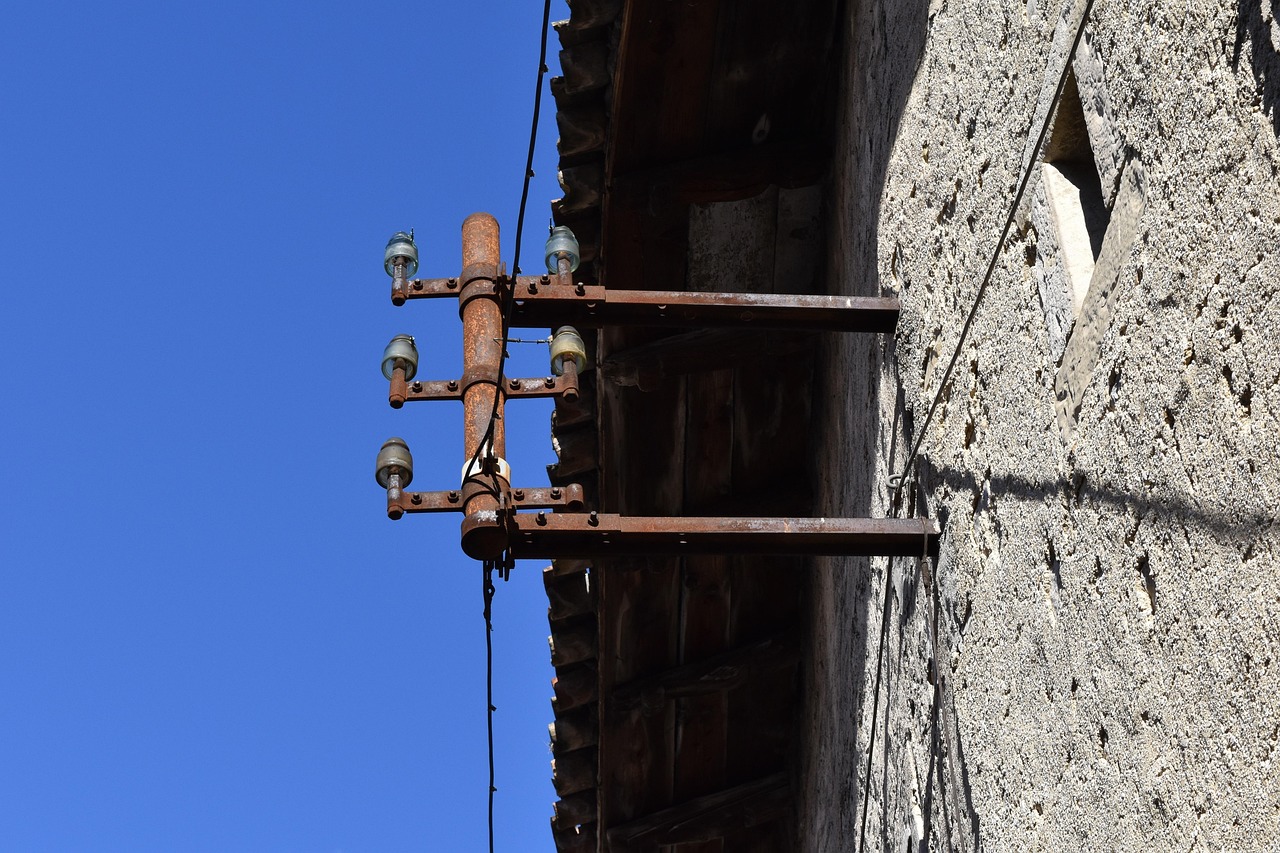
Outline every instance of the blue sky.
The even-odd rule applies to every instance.
[[[532,105],[541,15],[540,3],[287,4],[256,1],[212,4],[45,4],[8,8],[0,34],[0,277],[0,520],[0,850],[485,850],[484,646],[480,568],[459,552],[456,515],[386,520],[372,461],[386,436],[404,435],[416,455],[415,489],[454,488],[462,462],[460,406],[448,402],[389,409],[377,362],[388,338],[401,332],[417,335],[424,379],[461,375],[457,305],[439,300],[391,306],[381,250],[393,230],[416,227],[424,276],[452,276],[459,268],[459,224],[476,209],[498,216],[510,260]],[[499,850],[551,850],[547,623],[538,562],[521,563],[495,600]],[[544,485],[551,454],[546,400],[508,408],[509,456],[517,485]],[[546,94],[521,265],[536,272],[555,185],[554,102]],[[546,375],[546,349],[514,346],[510,376]]]

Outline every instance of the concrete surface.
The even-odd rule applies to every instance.
[[[826,514],[926,513],[945,521],[937,574],[917,560],[823,560],[815,567],[798,850],[1271,850],[1280,848],[1280,533],[1276,522],[1280,485],[1280,158],[1277,152],[1280,27],[1271,0],[1097,3],[1073,66],[1094,166],[1110,215],[1084,298],[1073,300],[1066,264],[1080,241],[1054,224],[1042,163],[1031,164],[1033,180],[921,450],[920,486],[896,506],[887,484],[926,415],[992,253],[1084,4],[977,0],[854,0],[849,4],[841,140],[829,213],[832,292],[901,294],[905,309],[896,340],[831,340],[816,405],[823,452],[815,464]]]

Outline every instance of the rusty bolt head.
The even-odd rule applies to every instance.
[[[536,523],[541,526],[545,526],[547,523],[546,511],[538,511],[536,518]]]
[[[411,284],[412,289],[416,291],[420,291],[423,289],[423,285],[422,281],[418,280],[413,280]]]
[[[562,492],[559,487],[553,487],[550,491],[550,495],[552,499],[560,499]]]
[[[447,500],[451,503],[457,503],[460,498],[459,492],[455,491],[450,491],[447,495]]]
[[[515,489],[512,494],[515,500],[520,501],[524,500],[525,496],[525,493],[523,489]]]
[[[544,381],[545,383],[545,387],[549,389],[554,388],[555,384],[555,377],[546,377]]]
[[[421,493],[413,493],[411,497],[411,502],[416,505],[420,505],[423,499]]]
[[[459,388],[459,384],[457,380],[449,380],[447,383],[447,388],[451,391],[455,391]]]
[[[451,289],[455,289],[458,285],[458,281],[454,278],[449,278],[446,283],[447,288]]]
[[[421,393],[423,389],[423,383],[419,381],[415,381],[412,385],[413,392],[417,393]]]
[[[520,387],[520,383],[518,379],[511,379],[509,383],[511,390],[518,390]]]
[[[589,512],[588,520],[588,524],[594,527],[599,525],[599,520],[597,511],[593,510]]]

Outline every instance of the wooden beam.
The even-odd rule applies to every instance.
[[[662,377],[701,373],[742,366],[758,360],[786,358],[812,351],[815,333],[798,331],[723,329],[702,329],[661,338],[610,355],[600,370],[606,380],[619,385],[635,385],[646,391]]]
[[[776,634],[743,646],[616,687],[606,699],[606,705],[610,713],[627,713],[640,707],[648,712],[659,709],[664,702],[677,697],[692,696],[729,690],[742,684],[750,673],[774,670],[796,663],[800,656],[800,641],[798,632],[793,630]]]
[[[571,665],[595,659],[598,655],[596,624],[595,619],[577,621],[562,627],[557,627],[548,638],[552,666],[557,668]]]
[[[607,829],[606,836],[610,849],[635,848],[655,848],[659,846],[702,842],[720,838],[729,833],[774,820],[785,815],[792,806],[792,790],[787,773],[778,773],[754,781],[690,800],[684,803]]]
[[[557,671],[557,676],[552,680],[555,708],[557,714],[594,702],[598,694],[598,672],[594,665],[584,664]]]
[[[598,760],[596,748],[586,748],[554,756],[552,761],[553,781],[557,794],[562,797],[596,788]]]
[[[599,720],[594,706],[585,706],[559,714],[554,722],[548,728],[553,753],[557,754],[596,745],[598,741]]]
[[[798,187],[814,184],[821,180],[827,168],[829,153],[826,147],[807,142],[796,144],[767,144],[691,158],[620,175],[615,173],[610,180],[610,190],[625,194],[638,192],[647,194],[650,208],[659,208],[665,204],[709,203],[741,200],[757,195],[771,185]]]
[[[593,789],[565,797],[555,803],[554,808],[553,827],[563,830],[571,830],[580,825],[595,822],[597,813],[596,802],[596,793]]]

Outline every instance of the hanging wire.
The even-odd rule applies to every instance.
[[[512,561],[506,557],[500,562],[489,560],[483,563],[483,581],[486,652],[486,711],[489,779],[488,790],[488,853],[494,853],[495,846],[494,823],[494,796],[498,790],[496,786],[493,715],[496,710],[493,699],[492,602],[496,591],[492,579],[495,566],[503,580],[508,579]],[[535,152],[544,74],[548,72],[546,57],[551,0],[545,0],[541,28],[539,61],[527,158],[523,178],[515,242],[515,256],[512,266],[514,276],[520,273],[519,261],[524,218],[531,179],[534,174],[532,166]],[[481,455],[491,444],[497,421],[505,372],[514,287],[503,288],[501,296],[502,329],[500,358],[494,393],[494,402],[485,433],[468,464],[467,472],[473,471]]]
[[[486,692],[489,782],[488,789],[488,833],[490,853],[494,852],[494,794],[496,794],[493,728],[493,714],[496,709],[493,703],[492,626],[492,604],[495,588],[492,582],[493,561],[485,561],[483,567],[483,588],[486,649]]]
[[[939,383],[936,393],[901,472],[890,477],[890,485],[896,493],[901,490],[910,475],[925,435],[950,381],[951,375],[957,363],[979,307],[990,281],[1016,217],[1016,212],[1020,204],[1037,161],[1070,72],[1072,58],[1075,54],[1090,16],[1093,0],[1087,0],[1071,46],[1066,55],[1066,59],[1052,99],[1047,110],[1030,158],[1022,175],[1002,231],[960,334],[955,350]]]

